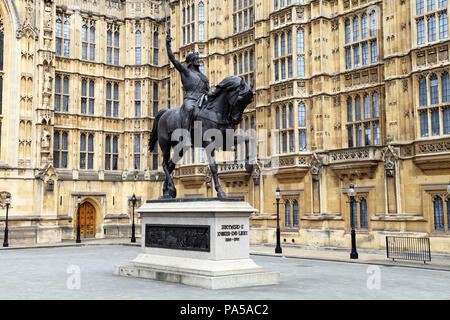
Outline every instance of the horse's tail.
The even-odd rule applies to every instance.
[[[153,128],[150,135],[149,145],[149,149],[151,153],[153,151],[158,140],[158,123],[163,114],[169,110],[166,108],[163,109],[161,109],[157,114],[154,120]]]

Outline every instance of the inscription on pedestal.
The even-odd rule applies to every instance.
[[[248,231],[244,230],[244,226],[243,224],[239,225],[237,224],[233,224],[235,225],[221,225],[221,230],[217,232],[217,237],[223,237],[225,238],[225,242],[240,241],[241,241],[241,236],[248,236]]]
[[[203,251],[210,252],[210,226],[182,225],[160,225],[146,224],[145,245],[147,247],[173,249],[197,251]]]

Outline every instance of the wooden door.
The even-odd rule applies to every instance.
[[[86,238],[94,238],[95,236],[95,230],[96,224],[95,226],[96,213],[94,208],[91,204],[86,202],[81,205],[80,210],[80,229],[81,237]],[[77,232],[77,227],[78,219],[77,217],[75,233]]]

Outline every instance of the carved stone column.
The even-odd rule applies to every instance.
[[[320,213],[321,211],[321,206],[320,202],[321,202],[320,196],[321,192],[320,193],[321,188],[320,183],[323,164],[322,160],[318,157],[316,153],[313,153],[312,157],[311,158],[309,166],[310,166],[310,171],[312,179],[312,189],[313,209],[313,213]]]
[[[399,151],[389,144],[382,152],[382,161],[384,162],[384,166],[386,190],[386,197],[387,209],[388,213],[397,213],[397,181],[397,177],[398,157]]]

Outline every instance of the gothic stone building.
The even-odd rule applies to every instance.
[[[430,236],[432,252],[450,253],[450,203],[447,187],[450,180],[450,106],[448,4],[446,0],[218,0],[0,0],[0,126],[1,130],[0,185],[3,205],[7,194],[11,195],[10,222],[10,244],[57,242],[73,238],[76,227],[77,199],[81,199],[80,213],[83,237],[129,237],[132,207],[130,197],[135,194],[139,203],[160,197],[164,177],[158,150],[148,150],[148,141],[155,114],[162,108],[181,105],[183,92],[178,72],[168,62],[165,47],[166,29],[170,28],[173,50],[179,60],[184,61],[188,51],[199,51],[202,71],[209,77],[212,88],[227,76],[238,75],[255,84],[255,99],[245,112],[240,129],[256,131],[251,147],[258,153],[253,173],[245,172],[241,158],[243,150],[239,146],[237,162],[230,153],[220,153],[219,178],[229,197],[244,199],[258,210],[251,218],[251,242],[274,243],[276,220],[275,188],[281,188],[280,224],[282,241],[291,244],[350,247],[350,207],[348,191],[350,183],[355,184],[354,216],[358,247],[384,249],[386,235]],[[215,196],[203,151],[195,150],[186,155],[174,174],[179,197]],[[0,238],[5,221],[5,209],[0,210]]]

